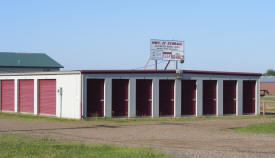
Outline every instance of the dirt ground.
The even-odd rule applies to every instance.
[[[275,121],[275,119],[254,119],[232,120],[203,120],[176,122],[135,122],[123,123],[101,122],[81,122],[64,122],[40,120],[26,120],[4,119],[0,119],[0,133],[16,133],[29,135],[37,137],[49,137],[60,140],[78,141],[92,143],[97,143],[114,144],[132,146],[139,146],[150,147],[165,153],[175,158],[191,158],[195,157],[210,158],[253,158],[260,157],[275,158],[275,134],[248,134],[235,132],[230,129],[260,122],[268,122]]]

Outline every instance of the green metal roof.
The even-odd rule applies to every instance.
[[[46,54],[42,53],[23,53],[5,52],[0,52],[0,67],[34,67],[53,68],[63,68],[63,66],[54,60]]]

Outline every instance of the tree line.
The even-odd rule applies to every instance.
[[[268,69],[266,73],[264,73],[264,76],[275,76],[275,70],[271,69],[269,69],[269,71]]]

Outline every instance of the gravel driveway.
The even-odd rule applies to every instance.
[[[266,157],[275,158],[275,135],[271,134],[253,134],[237,133],[229,129],[239,127],[260,122],[268,122],[275,121],[275,119],[253,119],[231,120],[204,120],[173,122],[172,121],[166,122],[133,122],[125,123],[103,122],[85,122],[81,121],[71,122],[64,122],[40,120],[26,120],[4,119],[0,119],[0,133],[16,133],[30,135],[36,137],[49,137],[60,140],[78,141],[92,143],[100,143],[115,144],[131,146],[143,146],[150,147],[168,154],[175,158],[191,158],[195,157],[210,158],[247,158]]]

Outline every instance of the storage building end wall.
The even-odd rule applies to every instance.
[[[61,89],[59,88],[62,88],[62,95],[59,94],[61,93],[57,93],[57,117],[68,118],[81,119],[81,75],[79,74],[75,75],[59,75],[57,78],[57,91]]]
[[[0,81],[7,80],[14,80],[14,111],[9,111],[12,112],[18,112],[19,110],[19,98],[19,91],[18,93],[19,85],[19,80],[26,80],[26,79],[35,81],[34,82],[34,112],[29,114],[40,115],[44,115],[60,117],[65,118],[81,119],[81,75],[80,73],[74,74],[52,74],[46,75],[34,73],[33,75],[29,74],[28,75],[21,73],[21,75],[14,75],[0,76]],[[56,87],[55,91],[56,95],[56,105],[54,105],[56,109],[55,108],[56,113],[55,115],[49,114],[40,114],[39,109],[39,80],[56,80]],[[62,97],[59,92],[61,87],[62,87],[63,91]]]

